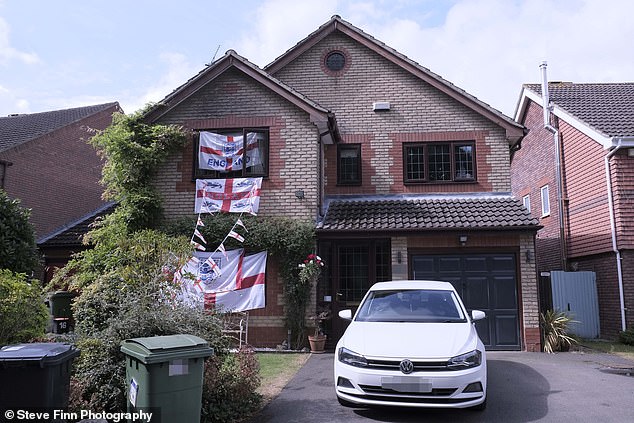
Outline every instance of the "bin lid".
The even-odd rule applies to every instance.
[[[50,294],[51,299],[52,298],[56,298],[73,297],[77,295],[73,292],[65,291],[56,291]]]
[[[81,352],[70,344],[62,343],[31,343],[29,344],[18,344],[5,346],[0,349],[0,363],[9,364],[35,364],[41,367],[54,366],[77,357]]]
[[[169,361],[175,359],[207,357],[213,355],[213,349],[209,347],[207,341],[197,336],[186,334],[138,338],[134,338],[126,340],[122,343],[121,350],[123,353],[138,359],[145,364],[149,364]]]

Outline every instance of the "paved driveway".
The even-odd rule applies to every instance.
[[[484,412],[465,410],[403,410],[394,408],[372,409],[351,409],[340,406],[336,399],[333,384],[333,354],[313,355],[275,400],[268,404],[261,413],[252,419],[250,423],[283,422],[317,423],[322,422],[446,422],[450,421],[473,422],[634,422],[634,373],[629,376],[625,374],[627,368],[634,372],[634,363],[611,355],[595,353],[564,353],[554,354],[515,352],[488,352],[489,379],[488,406]]]

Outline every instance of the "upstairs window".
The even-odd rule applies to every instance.
[[[358,144],[340,144],[337,148],[337,181],[338,185],[361,185],[361,146]]]
[[[542,213],[542,217],[545,217],[550,215],[550,206],[549,191],[549,187],[550,186],[546,185],[542,187],[541,188],[541,197]]]
[[[475,181],[475,158],[473,142],[453,142],[449,143],[403,143],[404,167],[404,180],[409,183],[428,182],[466,182]]]
[[[526,209],[527,209],[529,213],[531,212],[531,208],[530,195],[527,195],[523,197],[523,204]]]
[[[244,177],[268,177],[269,145],[269,133],[267,129],[244,128],[244,129],[217,130],[201,131],[195,144],[194,159],[194,179],[212,179],[217,178],[222,179]]]

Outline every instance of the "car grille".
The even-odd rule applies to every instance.
[[[414,398],[419,397],[426,397],[435,396],[439,397],[444,396],[449,396],[453,394],[458,388],[436,388],[431,390],[433,391],[426,393],[422,393],[414,392],[410,393],[406,392],[398,392],[391,389],[386,389],[379,386],[365,385],[359,385],[362,390],[368,394],[373,395],[397,395],[401,397],[406,396]]]
[[[449,370],[446,361],[438,362],[416,361],[411,361],[414,365],[413,372],[420,372],[424,371],[428,372],[441,371],[445,371]],[[380,370],[400,371],[400,361],[388,360],[383,360],[367,359],[368,364],[366,368],[370,368]]]

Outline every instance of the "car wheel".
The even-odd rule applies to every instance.
[[[339,397],[337,397],[339,404],[345,407],[351,407],[349,408],[356,407],[356,406],[354,403],[350,402]]]
[[[472,407],[470,407],[471,410],[478,411],[482,411],[486,409],[487,402],[487,398],[485,398],[485,399],[482,403]]]

